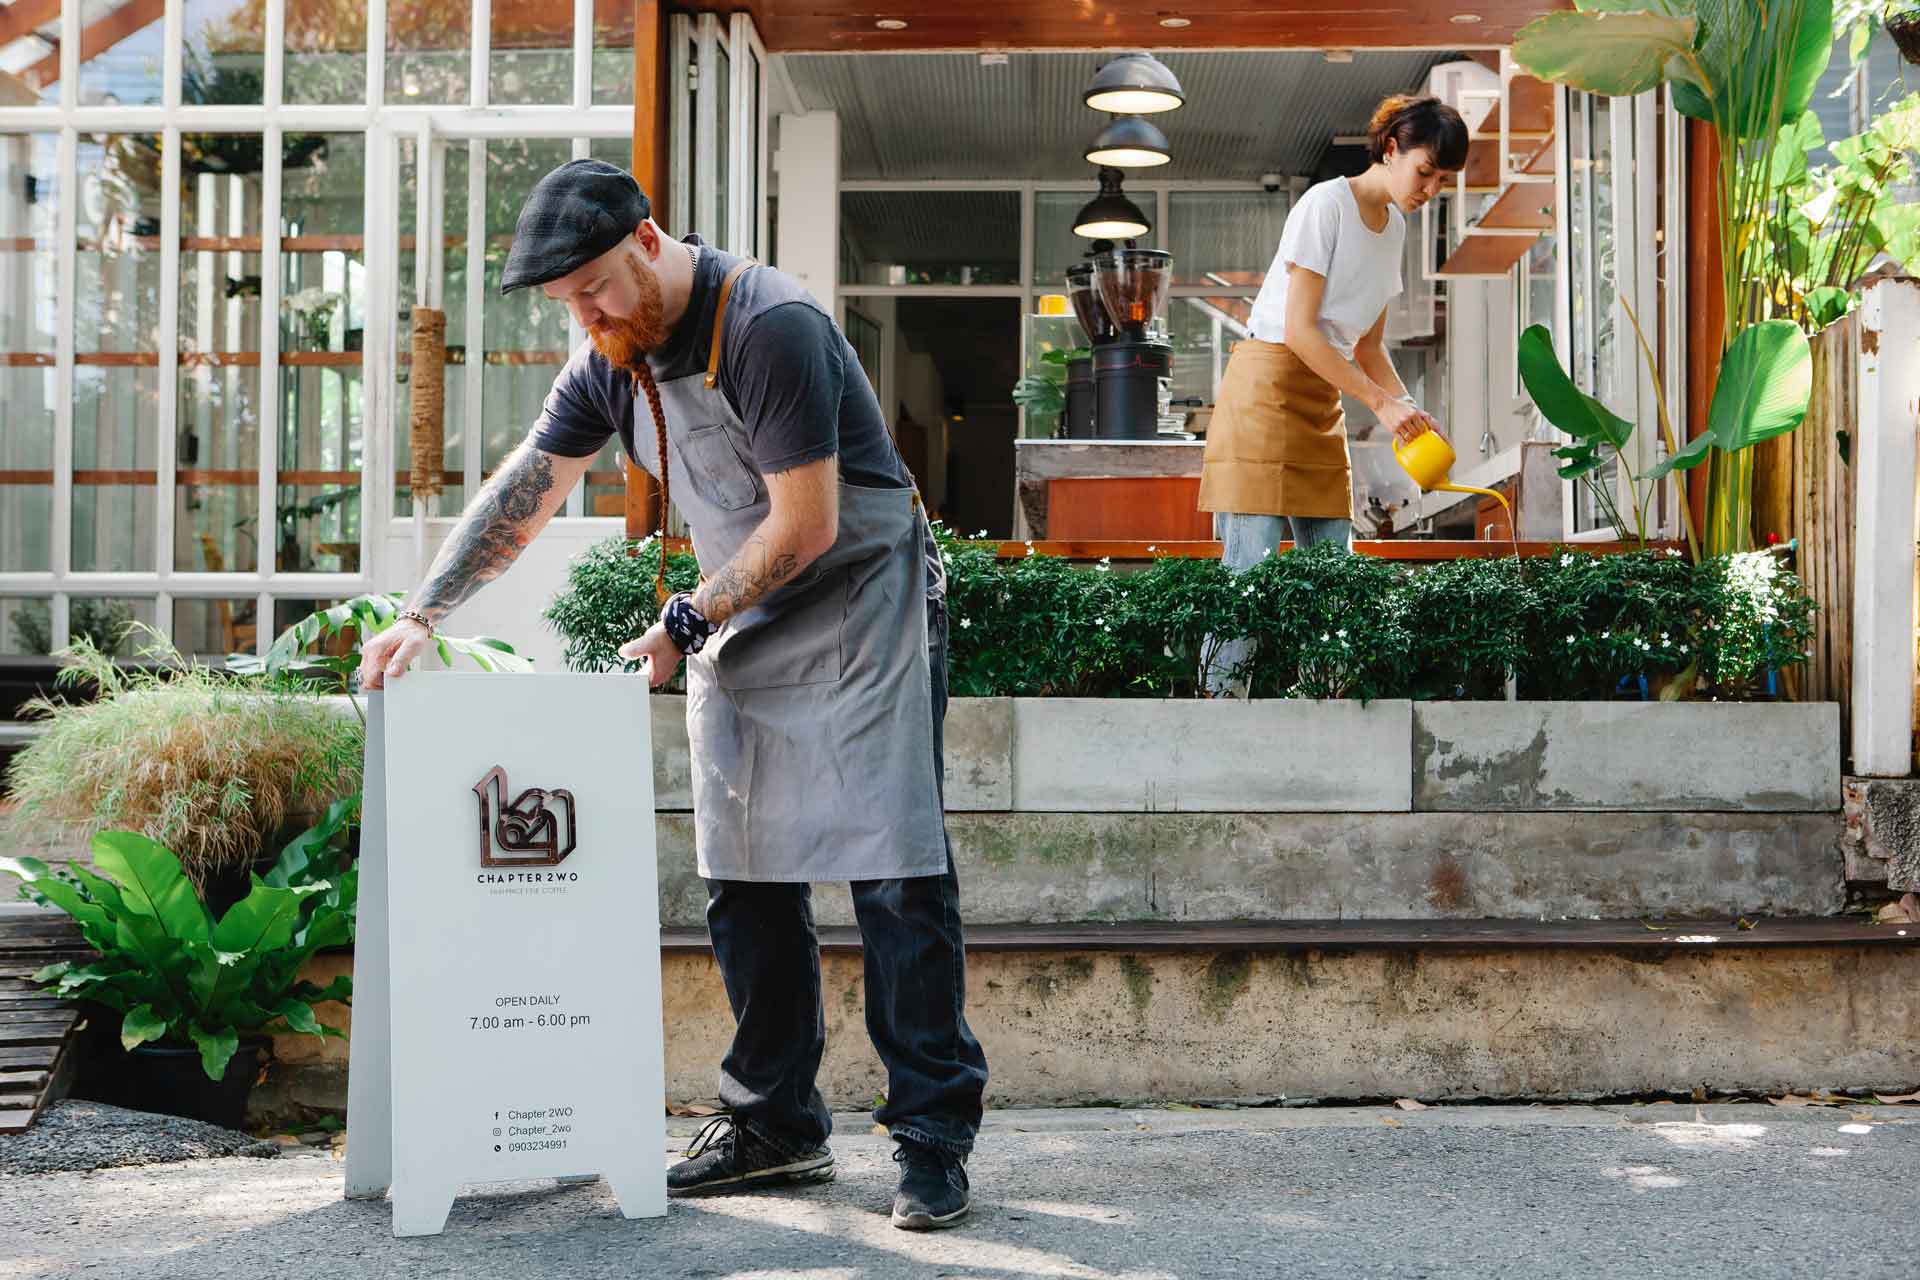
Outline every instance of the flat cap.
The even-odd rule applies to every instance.
[[[524,202],[500,285],[503,295],[522,287],[541,285],[566,275],[611,249],[650,216],[650,201],[631,175],[611,164],[593,159],[574,159],[543,176]]]

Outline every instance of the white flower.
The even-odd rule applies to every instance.
[[[1105,620],[1102,616],[1094,619],[1095,625],[1105,628]]]
[[[1566,643],[1570,645],[1575,643],[1575,637],[1572,633],[1566,636]]]
[[[1163,647],[1163,654],[1166,658],[1171,659],[1175,656],[1169,644]]]
[[[1146,550],[1150,553],[1157,551],[1157,545],[1149,544]]]
[[[1684,654],[1688,652],[1688,645],[1682,644],[1679,648],[1679,652]]]
[[[1574,562],[1575,557],[1571,553],[1563,554],[1560,560],[1561,567],[1570,567]]]
[[[1036,555],[1036,549],[1031,544],[1027,544],[1025,555],[1029,557]]]
[[[1321,638],[1323,642],[1327,642],[1331,639],[1330,635],[1324,632]]]
[[[1249,586],[1243,590],[1243,597],[1251,597],[1254,593],[1254,587]]]
[[[1662,647],[1671,647],[1671,640],[1668,638],[1663,636],[1662,641]]]
[[[1341,629],[1336,633],[1339,638],[1344,639],[1348,637],[1348,631],[1345,629]]]
[[[1604,640],[1609,639],[1611,635],[1611,631],[1602,631],[1600,638]]]
[[[970,618],[963,618],[960,624],[963,630],[971,628],[971,622]]]

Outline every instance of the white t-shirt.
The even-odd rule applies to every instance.
[[[1318,319],[1320,329],[1341,355],[1351,358],[1356,343],[1378,321],[1387,302],[1402,289],[1401,269],[1406,229],[1405,216],[1389,203],[1386,229],[1375,233],[1366,226],[1347,178],[1336,178],[1311,187],[1288,214],[1278,251],[1252,308],[1250,332],[1258,340],[1274,343],[1284,342],[1290,264],[1298,264],[1327,278]]]

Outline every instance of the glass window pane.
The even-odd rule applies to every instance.
[[[51,600],[47,597],[0,597],[0,657],[47,656],[52,650],[51,619]]]
[[[1277,250],[1288,206],[1285,193],[1245,192],[1190,192],[1170,194],[1167,232],[1178,286],[1217,286],[1258,291]]]
[[[1173,374],[1171,394],[1175,400],[1197,398],[1209,404],[1213,403],[1218,371],[1224,371],[1226,355],[1234,343],[1246,336],[1246,324],[1251,312],[1251,298],[1223,296],[1174,298],[1168,302],[1168,327],[1173,349]],[[1185,413],[1186,406],[1175,411]]]
[[[626,0],[594,0],[593,101],[595,105],[614,105],[631,104],[634,99],[634,6]]]
[[[214,661],[236,653],[250,654],[256,651],[258,604],[253,598],[219,598],[215,599],[176,599],[173,606],[172,642],[185,657]]]
[[[483,372],[481,469],[489,474],[522,439],[534,421],[555,375],[568,357],[567,309],[547,299],[540,289],[523,289],[502,298],[498,285],[522,203],[538,179],[571,158],[572,143],[564,139],[490,140],[486,145],[486,233],[484,326],[485,366]]]
[[[57,105],[59,98],[59,72],[60,4],[43,0],[15,0],[0,6],[0,25],[12,34],[0,38],[0,102],[10,105]]]
[[[75,596],[69,600],[69,644],[85,638],[104,652],[121,657],[130,657],[151,642],[151,638],[134,632],[135,624],[151,627],[156,623],[155,600],[149,599]]]
[[[1021,225],[1018,193],[1010,191],[855,191],[841,193],[842,284],[1015,284],[1019,281]]]
[[[466,276],[468,143],[436,147],[444,165],[445,201],[441,255],[447,363],[443,370],[443,488],[436,500],[440,513],[458,512],[464,505],[465,412]],[[400,273],[395,341],[396,402],[401,414],[394,436],[396,463],[396,516],[412,515],[410,430],[404,425],[411,401],[411,316],[417,297],[415,232],[418,176],[415,139],[397,138],[399,158]]]
[[[109,3],[83,8],[83,30],[78,95],[80,105],[158,105],[162,99],[164,32],[164,6],[149,0],[131,0],[118,4]]]
[[[285,26],[284,101],[295,104],[343,104],[364,102],[367,95],[367,3],[339,3],[334,0],[285,0]]]
[[[392,105],[464,103],[470,100],[472,14],[470,0],[388,0],[388,24],[385,98]]]
[[[739,252],[758,259],[760,251],[758,241],[759,206],[760,106],[759,97],[761,68],[759,59],[750,52],[746,64],[748,78],[745,91],[746,118],[742,125],[748,140],[745,156],[747,169],[741,176],[743,195],[743,241]]]
[[[573,100],[573,6],[548,0],[493,0],[490,9],[491,23],[489,89],[490,102],[497,105],[530,104],[570,104]]]
[[[358,572],[360,567],[360,469],[363,452],[362,339],[369,296],[364,246],[365,136],[354,134],[287,134],[283,140],[281,293],[276,564],[280,572]]]
[[[58,389],[56,368],[57,297],[47,283],[58,278],[58,239],[57,134],[0,134],[0,422],[6,425],[0,432],[0,571],[46,571],[51,568],[53,447]]]
[[[73,413],[72,568],[77,571],[153,571],[157,568],[153,535],[158,436],[159,227],[161,139],[153,134],[82,135],[79,140],[79,172],[84,174],[77,217],[77,279]]]
[[[184,105],[262,105],[264,96],[265,6],[241,0],[185,0],[183,8],[184,43],[181,76],[181,100]]]
[[[184,572],[256,571],[259,564],[259,364],[261,268],[261,178],[258,172],[196,171],[189,165],[182,182],[179,314],[179,350],[174,569]],[[257,155],[261,137],[230,134],[224,141],[251,143]],[[192,147],[193,135],[183,138],[183,151]]]

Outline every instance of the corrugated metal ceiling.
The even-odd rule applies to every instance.
[[[1012,53],[1004,65],[985,65],[976,54],[792,54],[783,58],[804,109],[837,111],[841,118],[842,180],[1016,179],[1088,181],[1094,172],[1082,157],[1085,145],[1107,118],[1081,104],[1081,93],[1105,55],[1089,53]],[[1311,175],[1330,137],[1361,132],[1380,97],[1423,87],[1430,67],[1455,56],[1442,52],[1356,52],[1351,63],[1330,63],[1317,51],[1169,52],[1159,55],[1179,79],[1188,99],[1183,109],[1154,117],[1172,143],[1173,162],[1148,174],[1156,180],[1256,180],[1265,172]]]

